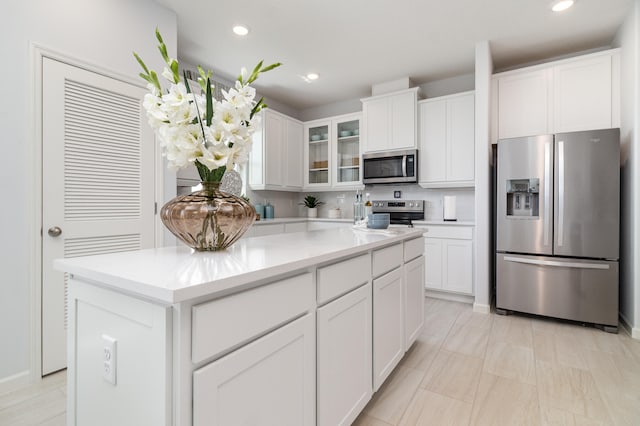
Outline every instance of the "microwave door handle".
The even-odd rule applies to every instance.
[[[402,164],[402,175],[403,177],[407,177],[407,160],[408,156],[407,155],[403,155]]]

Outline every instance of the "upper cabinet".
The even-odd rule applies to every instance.
[[[405,90],[363,99],[362,152],[369,152],[394,150],[401,149],[411,149],[416,148],[416,117],[418,88]]]
[[[355,113],[305,123],[304,128],[305,151],[304,156],[304,188],[312,190],[353,189],[362,188],[360,172],[360,130],[361,114]]]
[[[435,98],[422,101],[418,103],[419,117],[419,184],[426,188],[449,187],[463,187],[474,186],[475,146],[475,100],[473,91],[459,94]]]
[[[262,113],[261,127],[254,132],[252,150],[249,165],[249,185],[254,190],[300,191],[303,185],[302,166],[302,158],[303,124],[299,121],[270,109],[266,109]]]
[[[620,127],[620,79],[619,48],[493,75],[492,98],[493,107],[492,142],[505,138],[616,127]]]

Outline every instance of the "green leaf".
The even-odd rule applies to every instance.
[[[206,89],[206,122],[209,127],[212,123],[213,111],[213,100],[211,88],[210,80],[211,79],[207,78]]]
[[[210,79],[211,75],[212,74],[210,70],[206,72],[204,70],[199,64],[198,66],[198,71],[200,75],[200,79],[198,81],[201,87],[202,91],[206,93],[206,81]]]
[[[170,68],[173,74],[174,79],[174,83],[176,83],[176,84],[180,81],[179,72],[179,65],[177,61],[173,60],[172,60],[170,64]],[[185,85],[186,83],[186,78],[185,80]]]
[[[278,63],[274,63],[266,67],[262,68],[261,73],[266,72],[267,72],[276,68],[282,65],[282,63],[276,62]]]
[[[133,54],[137,61],[141,66],[147,75],[148,73],[149,75],[149,71],[146,65],[140,57],[136,52],[133,52]]]

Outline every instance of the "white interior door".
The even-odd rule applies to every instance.
[[[47,58],[43,58],[42,105],[42,153],[43,157],[42,172],[42,375],[66,368],[67,275],[52,269],[53,259],[140,249],[154,247],[154,136],[147,123],[142,105],[145,89]]]

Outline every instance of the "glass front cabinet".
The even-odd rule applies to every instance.
[[[353,189],[362,188],[361,178],[360,135],[360,129],[361,113],[355,113],[305,123],[305,188],[323,190],[335,188],[346,189]]]

